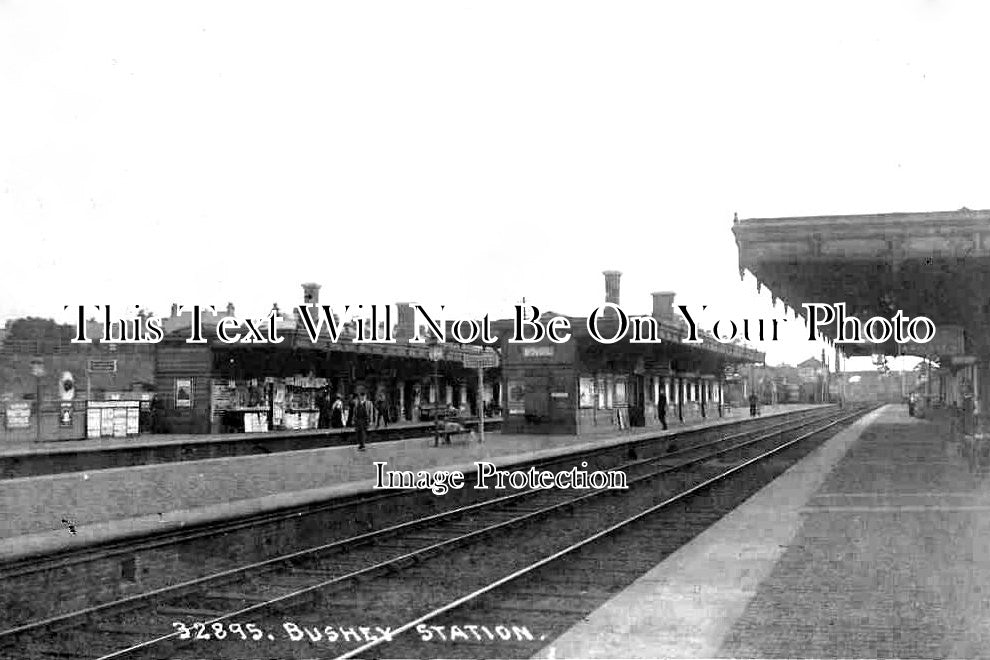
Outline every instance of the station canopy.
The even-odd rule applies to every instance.
[[[903,354],[962,358],[962,353],[986,354],[990,348],[988,334],[990,315],[990,210],[973,211],[965,208],[950,212],[736,219],[732,228],[738,246],[740,277],[747,270],[778,299],[802,314],[804,303],[846,304],[847,314],[866,320],[877,315],[891,320],[898,310],[908,317],[927,316],[937,325],[936,338],[925,344],[901,345],[900,350]],[[898,353],[898,345],[892,340],[881,346],[867,343],[841,345],[846,354]],[[820,328],[825,337],[835,340],[835,323]]]

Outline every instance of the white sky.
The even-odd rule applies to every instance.
[[[986,32],[990,3],[978,2],[487,2],[56,2],[0,0],[0,319],[28,314],[63,319],[62,305],[113,303],[167,313],[170,302],[235,303],[239,312],[261,315],[277,300],[284,309],[300,302],[302,281],[321,282],[323,303],[421,302],[462,314],[504,317],[522,296],[541,307],[584,316],[604,298],[603,269],[622,270],[622,305],[633,314],[649,311],[651,290],[675,290],[681,303],[707,304],[728,318],[769,317],[773,312],[750,278],[740,283],[731,224],[733,211],[744,217],[990,208],[990,134]],[[764,344],[769,363],[796,362],[821,352],[799,333],[795,342]]]

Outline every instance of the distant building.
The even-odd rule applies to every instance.
[[[824,374],[824,366],[822,362],[814,358],[810,358],[797,365],[797,373],[800,380],[805,383],[809,383],[818,382]]]
[[[868,371],[845,372],[841,374],[842,381],[841,385],[844,390],[844,396],[847,401],[882,402],[901,402],[904,395],[912,391],[919,382],[919,374],[914,371],[881,373],[875,370]]]

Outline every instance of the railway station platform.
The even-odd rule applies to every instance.
[[[251,433],[195,434],[144,434],[132,437],[5,443],[0,444],[0,479],[161,463],[263,454],[352,445],[356,442],[354,428],[343,428]],[[433,422],[399,422],[376,428],[372,426],[368,432],[367,443],[431,436],[434,428]],[[501,418],[485,418],[485,429],[498,432],[502,424]],[[477,430],[480,421],[474,418],[463,420],[466,427]]]
[[[907,416],[906,406],[889,405],[872,412],[831,439],[543,649],[537,658],[634,658],[835,658],[839,657],[960,658],[988,657],[990,646],[990,441],[949,435],[944,426]]]
[[[601,437],[554,435],[487,434],[483,445],[462,434],[449,445],[433,446],[432,436],[368,444],[366,452],[358,452],[353,445],[92,470],[83,470],[0,480],[0,562],[193,525],[240,517],[373,491],[376,461],[387,461],[389,469],[408,470],[438,469],[472,471],[476,460],[490,460],[502,467],[641,438],[661,437],[689,429],[735,423],[748,416],[748,410],[735,410],[725,418],[666,430],[634,429]],[[763,408],[763,417],[816,407],[800,403]]]

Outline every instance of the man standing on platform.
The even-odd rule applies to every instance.
[[[356,431],[358,442],[358,451],[364,451],[368,428],[374,414],[371,402],[368,400],[365,392],[361,391],[357,402],[354,409],[354,426]]]
[[[384,392],[379,392],[375,404],[376,417],[375,424],[376,430],[382,422],[387,429],[388,424],[388,406],[386,397]]]
[[[354,414],[357,402],[357,395],[352,393],[348,404],[347,413],[347,418],[345,422],[346,426],[350,427],[354,427]]]
[[[757,412],[758,398],[755,392],[750,394],[749,399],[750,409],[750,413],[751,417],[757,416]]]
[[[665,393],[661,391],[659,394],[657,405],[658,416],[664,430],[668,429],[666,418],[668,402]]]

